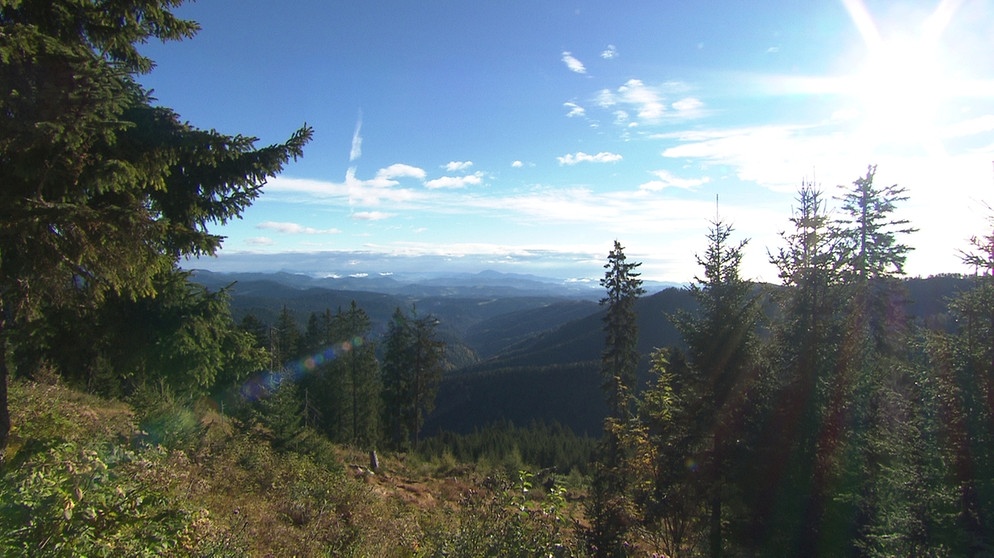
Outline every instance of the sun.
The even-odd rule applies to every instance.
[[[860,118],[861,135],[872,143],[918,147],[932,153],[941,152],[941,114],[955,93],[950,86],[951,80],[941,56],[940,36],[948,21],[947,2],[940,3],[935,12],[918,26],[905,32],[884,37],[860,0],[845,0],[845,6],[864,40],[866,48],[866,57],[853,78],[851,92],[856,101]]]
[[[880,44],[869,55],[865,66],[857,76],[858,97],[865,125],[876,133],[886,137],[916,142],[936,136],[940,109],[947,99],[946,90],[947,78],[944,74],[942,66],[938,64],[935,47],[920,40],[892,40]]]

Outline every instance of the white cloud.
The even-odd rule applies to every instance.
[[[461,176],[446,176],[427,181],[425,187],[432,189],[450,188],[448,189],[463,188],[469,185],[478,185],[482,182],[483,172],[477,172],[471,175]]]
[[[614,44],[609,44],[604,51],[600,53],[601,58],[608,60],[616,58],[618,56],[618,52]]]
[[[655,90],[646,86],[641,80],[635,79],[631,79],[618,88],[617,92],[622,101],[626,103],[637,107],[637,113],[639,118],[645,120],[657,120],[662,117],[665,111],[665,106],[659,93]]]
[[[447,172],[456,172],[468,170],[474,163],[471,161],[452,161],[447,163],[444,167]]]
[[[708,177],[688,179],[677,177],[667,170],[658,170],[653,172],[657,179],[639,185],[639,189],[645,191],[658,191],[672,187],[687,189],[692,189],[711,181]]]
[[[355,128],[350,151],[349,161],[353,162],[361,156],[361,146],[362,138],[360,134],[362,125],[362,112],[360,111]]]
[[[398,179],[407,178],[412,178],[423,181],[426,176],[426,172],[421,168],[405,164],[398,163],[378,170],[374,178],[363,181],[356,180],[354,174],[356,169],[351,167],[347,173],[346,180],[347,184],[359,187],[391,188],[399,184]]]
[[[946,127],[942,132],[943,137],[950,138],[955,138],[971,136],[988,132],[994,130],[994,115],[989,114],[968,120],[956,123]]]
[[[267,195],[263,200],[270,199],[310,204],[323,200],[327,203],[347,203],[351,205],[378,205],[382,203],[391,203],[410,202],[422,196],[421,191],[409,188],[397,187],[400,183],[388,177],[397,170],[379,173],[376,178],[365,180],[357,179],[355,167],[348,169],[344,182],[336,182],[308,179],[291,178],[281,175],[270,179],[264,189]]]
[[[568,154],[564,156],[556,157],[560,165],[574,165],[583,162],[592,162],[603,163],[616,162],[622,160],[622,155],[609,152],[601,152],[592,155],[582,152],[578,152],[574,154]]]
[[[376,211],[365,211],[361,212],[356,212],[351,215],[353,219],[357,220],[376,221],[386,219],[393,216],[392,214]]]
[[[614,94],[611,90],[607,89],[603,89],[598,92],[596,99],[597,104],[602,108],[608,108],[618,104]]]
[[[599,108],[612,111],[615,117],[615,124],[628,127],[634,121],[644,124],[655,124],[665,119],[682,118],[700,117],[704,104],[699,98],[685,95],[691,88],[683,82],[673,81],[654,86],[649,85],[634,77],[615,89],[602,89],[595,94],[594,101]],[[670,99],[680,95],[676,101],[670,101]]]
[[[379,170],[377,173],[377,178],[393,179],[398,178],[409,177],[416,178],[420,180],[425,178],[426,173],[423,169],[409,165],[397,163]]]
[[[251,237],[244,240],[245,244],[252,246],[270,246],[275,244],[274,240],[268,237]]]
[[[342,231],[333,228],[327,229],[317,229],[312,227],[308,227],[292,222],[287,222],[265,221],[257,225],[256,228],[273,230],[287,234],[337,234]]]
[[[565,108],[569,109],[566,116],[569,117],[580,117],[585,115],[585,109],[574,102],[569,101],[562,104]]]
[[[511,167],[514,168],[521,168],[525,165],[524,164],[521,160],[516,160],[511,163]]]
[[[698,99],[693,97],[686,97],[671,104],[672,108],[682,113],[685,113],[700,110],[704,105],[704,103]]]
[[[562,60],[570,71],[581,74],[586,74],[586,69],[583,63],[572,55],[569,51],[564,51],[562,54]]]

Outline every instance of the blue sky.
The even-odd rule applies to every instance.
[[[832,197],[876,163],[878,182],[906,186],[911,197],[898,212],[918,227],[906,270],[913,275],[965,271],[957,256],[971,235],[984,233],[994,193],[994,8],[986,1],[877,2],[857,0],[810,2],[383,1],[379,2],[240,0],[204,0],[178,8],[177,15],[200,22],[203,30],[192,40],[144,47],[159,66],[142,80],[158,100],[198,127],[260,137],[260,145],[281,141],[306,121],[316,132],[303,157],[265,187],[263,196],[237,221],[217,230],[228,237],[218,258],[188,265],[216,270],[279,270],[340,274],[419,270],[504,271],[568,277],[597,277],[615,238],[649,279],[683,282],[700,273],[695,260],[716,211],[735,226],[737,238],[750,238],[743,264],[745,277],[775,281],[766,253],[779,247],[801,180],[814,180]]]

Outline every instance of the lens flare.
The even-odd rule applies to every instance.
[[[306,375],[317,372],[324,365],[364,345],[366,341],[361,337],[357,336],[340,342],[325,346],[314,352],[283,364],[280,370],[264,370],[253,375],[243,383],[239,390],[240,394],[247,400],[254,401],[267,397],[285,381],[299,382]]]

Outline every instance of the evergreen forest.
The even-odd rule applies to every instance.
[[[740,268],[746,252],[760,252],[719,213],[701,235],[707,242],[689,286],[650,292],[619,238],[612,243],[595,299],[502,287],[499,296],[454,288],[380,291],[318,287],[302,278],[231,276],[184,269],[184,257],[215,254],[224,240],[210,229],[236,218],[263,193],[266,182],[303,155],[313,132],[305,123],[277,144],[261,146],[256,138],[199,129],[156,101],[135,79],[153,67],[136,46],[146,41],[191,39],[199,26],[171,14],[180,1],[0,0],[0,554],[7,556],[986,556],[994,554],[994,220],[955,250],[972,274],[906,278],[905,263],[915,241],[916,224],[897,217],[909,194],[899,185],[879,184],[875,166],[854,170],[852,183],[830,188],[802,181],[792,213],[783,216],[780,244],[765,250],[781,281],[775,285],[748,281]]]

